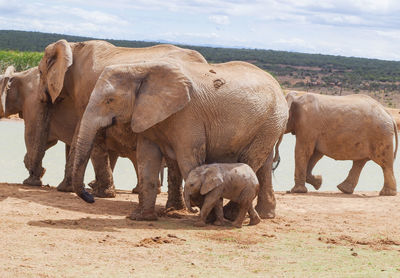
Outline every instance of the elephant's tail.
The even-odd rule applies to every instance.
[[[278,167],[280,163],[280,162],[279,147],[283,137],[283,134],[282,134],[279,139],[275,146],[275,156],[274,154],[273,162],[272,171],[275,171]]]
[[[398,148],[398,132],[397,125],[394,119],[393,118],[393,122],[395,134],[394,133],[395,137],[395,145],[394,158],[395,160],[396,156]]]

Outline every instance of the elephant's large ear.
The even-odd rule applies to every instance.
[[[69,44],[66,40],[60,40],[55,43],[48,46],[45,50],[44,56],[41,61],[39,67],[42,73],[48,73],[44,75],[45,82],[53,104],[59,95],[60,95],[64,82],[65,73],[72,64],[73,60],[72,50]]]
[[[179,65],[174,65],[167,63],[143,63],[140,65],[135,65],[135,72],[140,72],[140,77],[139,84],[135,92],[135,100],[132,117],[131,127],[134,132],[139,133],[147,129],[164,120],[173,114],[183,109],[190,100],[190,93],[192,84],[188,77],[183,73]]]
[[[207,169],[204,174],[205,176],[204,181],[201,186],[200,193],[201,195],[205,195],[206,194],[212,190],[219,186],[223,183],[223,178],[221,173],[215,169]]]
[[[0,84],[1,104],[1,110],[3,111],[0,111],[1,116],[3,116],[6,111],[6,100],[8,91],[10,87],[15,70],[14,66],[10,66],[6,69],[5,73],[2,78]]]

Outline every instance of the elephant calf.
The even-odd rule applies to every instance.
[[[219,225],[223,225],[223,198],[229,199],[239,204],[239,213],[232,225],[236,227],[240,228],[247,212],[250,214],[250,225],[255,225],[260,222],[260,218],[258,214],[255,210],[252,203],[254,199],[257,195],[259,190],[259,183],[256,175],[252,169],[246,164],[240,163],[216,163],[203,165],[196,168],[191,171],[185,183],[184,193],[186,205],[191,212],[196,212],[191,205],[192,202],[201,208],[199,220],[195,224],[195,226],[205,226],[207,217],[214,207],[217,219],[214,224]]]
[[[380,103],[365,95],[329,96],[309,93],[299,96],[294,91],[285,96],[290,110],[286,133],[290,132],[296,136],[295,159],[295,185],[290,191],[296,193],[307,193],[305,182],[310,183],[315,189],[319,189],[322,183],[322,177],[312,175],[312,170],[318,161],[325,155],[336,160],[353,160],[353,165],[346,179],[336,187],[344,193],[352,194],[356,186],[362,169],[369,159],[381,166],[384,176],[384,185],[379,194],[389,196],[396,195],[396,183],[393,171],[393,163],[396,156],[398,144],[397,126],[391,116]],[[395,136],[395,149],[393,152],[393,136]]]

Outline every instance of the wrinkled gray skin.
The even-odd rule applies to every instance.
[[[237,203],[239,207],[238,215],[232,225],[239,228],[241,227],[247,211],[250,216],[250,225],[257,225],[260,221],[260,217],[253,207],[252,203],[259,191],[259,185],[256,174],[248,165],[241,163],[215,163],[200,166],[192,170],[185,182],[184,191],[184,196],[186,207],[192,212],[197,212],[192,209],[191,201],[192,195],[195,200],[199,199],[200,195],[205,197],[200,207],[201,209],[199,218],[194,226],[205,226],[207,217],[213,208],[215,208],[216,218],[215,225],[223,225],[223,198],[231,200]]]
[[[206,63],[205,59],[197,52],[169,45],[161,45],[143,48],[128,48],[118,47],[103,41],[89,41],[77,43],[69,43],[63,39],[46,47],[43,57],[39,64],[40,76],[39,92],[41,96],[41,108],[37,116],[40,120],[35,133],[35,146],[28,156],[34,168],[38,167],[45,150],[44,144],[47,140],[48,122],[52,119],[51,110],[53,106],[67,98],[71,99],[79,121],[80,120],[88,103],[91,94],[100,74],[106,66],[116,64],[155,60],[165,57],[180,59],[186,59]],[[130,123],[118,123],[109,129],[105,130],[99,130],[96,137],[92,153],[96,175],[96,183],[91,185],[95,190],[97,196],[110,197],[115,196],[115,191],[112,176],[112,170],[118,156],[127,157],[136,165],[136,135],[130,128]],[[169,171],[169,197],[167,207],[184,208],[182,195],[181,176],[179,171]],[[72,162],[75,154],[74,143],[71,146],[70,156],[67,163],[64,183],[59,186],[59,190],[66,191],[72,190],[71,179]],[[178,169],[173,160],[166,160],[169,169]],[[78,128],[71,134],[74,142]],[[159,181],[157,177],[157,192]]]
[[[21,72],[15,72],[13,66],[8,67],[4,76],[0,81],[2,103],[1,110],[1,117],[7,117],[14,114],[19,114],[19,117],[24,119],[25,129],[25,144],[28,153],[32,152],[34,133],[37,123],[37,110],[40,106],[40,102],[38,94],[39,78],[39,72],[37,67]],[[69,150],[72,140],[72,135],[77,121],[77,117],[72,109],[73,105],[70,99],[66,99],[62,102],[55,104],[52,113],[53,117],[50,123],[49,134],[46,144],[46,150],[56,144],[59,139],[66,144],[66,157],[67,159]],[[24,182],[25,185],[42,186],[41,178],[45,171],[40,162],[39,172],[35,172],[31,165],[26,155],[24,160],[26,168],[29,172],[29,176]]]
[[[96,133],[100,130],[116,124],[130,124],[132,131],[138,133],[137,153],[139,177],[142,190],[139,195],[139,207],[131,214],[130,219],[143,220],[157,220],[155,209],[157,174],[163,156],[176,161],[185,180],[191,170],[206,163],[233,163],[240,162],[248,164],[257,174],[260,186],[256,209],[261,217],[275,217],[275,199],[272,187],[271,172],[274,145],[285,130],[288,117],[288,107],[278,82],[266,72],[250,64],[242,62],[233,62],[221,64],[210,64],[180,61],[166,59],[162,61],[110,66],[105,69],[98,80],[82,119],[76,143],[76,153],[73,169],[73,183],[76,194],[88,202],[94,202],[93,197],[84,190],[82,181]]]
[[[344,193],[352,194],[356,186],[362,169],[367,161],[372,160],[382,167],[384,178],[384,185],[379,195],[391,196],[396,194],[396,183],[393,171],[393,163],[396,155],[398,144],[397,126],[391,116],[380,103],[365,95],[329,96],[309,93],[299,96],[294,92],[290,92],[286,97],[290,110],[290,114],[286,132],[296,135],[295,160],[295,185],[290,191],[296,193],[307,193],[305,182],[310,183],[315,189],[319,189],[322,183],[322,177],[313,175],[312,171],[317,162],[325,155],[336,160],[353,160],[353,165],[346,179],[336,187]],[[396,141],[395,150],[393,150],[393,135]]]

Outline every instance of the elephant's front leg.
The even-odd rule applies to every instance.
[[[71,146],[67,144],[65,144],[65,173],[63,181],[57,186],[57,190],[63,192],[73,192],[72,183],[71,185],[71,180],[69,180],[69,183],[67,178],[68,177],[66,168],[67,169],[69,166],[68,162],[69,160],[69,156],[71,148]]]
[[[42,161],[41,159],[38,167],[34,167],[30,162],[29,155],[30,152],[28,151],[24,158],[24,163],[26,168],[29,172],[29,177],[23,181],[23,184],[33,186],[39,186],[43,185],[41,179],[46,171],[46,169],[42,167]],[[52,140],[52,141],[46,143],[46,150],[50,148],[56,144],[58,140]]]
[[[90,184],[93,190],[93,194],[98,197],[105,198],[110,198],[115,197],[116,193],[114,184],[112,170],[109,155],[105,145],[105,142],[101,136],[97,136],[91,153],[91,162],[92,162],[95,174],[95,181]]]
[[[224,225],[224,221],[223,206],[223,198],[220,198],[218,202],[217,203],[214,208],[215,208],[215,212],[216,220],[212,223],[215,225],[220,226]]]
[[[157,220],[157,215],[155,209],[155,205],[159,181],[159,170],[161,166],[162,158],[162,154],[158,145],[143,136],[138,136],[137,149],[138,174],[139,178],[139,183],[141,187],[139,194],[139,206],[130,216],[131,219],[136,220]]]
[[[140,186],[138,182],[139,180],[138,168],[136,156],[136,151],[134,151],[129,157],[131,161],[134,166],[135,171],[137,179],[137,183],[135,187],[132,190],[132,194],[139,194],[140,188]],[[163,180],[163,175],[161,178],[161,181],[159,182],[158,193],[161,193],[162,182]],[[160,177],[162,173],[163,174],[164,167],[161,164],[160,171]]]
[[[168,169],[168,200],[166,204],[166,208],[173,208],[177,210],[184,209],[185,207],[182,192],[182,176],[177,161],[167,158],[165,158]]]
[[[314,148],[315,144],[310,140],[300,140],[296,137],[295,156],[295,184],[291,191],[293,193],[307,193],[307,189],[305,185],[307,172],[307,168],[309,163],[310,158],[314,152]]]
[[[272,185],[272,171],[273,157],[273,153],[271,152],[266,160],[263,165],[256,173],[260,186],[258,195],[257,204],[255,208],[262,219],[274,218],[275,216],[276,200],[274,195],[274,191]]]
[[[313,176],[312,171],[316,164],[323,156],[323,154],[317,150],[315,150],[309,161],[307,168],[306,182],[310,184],[317,190],[321,187],[322,183],[322,176],[318,175],[314,175]]]
[[[208,216],[215,206],[217,206],[220,199],[216,194],[216,193],[211,192],[205,197],[203,205],[202,205],[200,213],[199,218],[194,224],[195,226],[200,227],[206,226],[207,218]]]
[[[360,174],[365,164],[368,160],[369,159],[362,159],[364,160],[359,160],[353,161],[353,164],[351,169],[346,179],[336,187],[344,193],[348,194],[352,194],[358,182]]]
[[[53,145],[48,145],[55,141],[54,145],[58,140],[49,140],[50,127],[50,123],[52,116],[52,111],[46,103],[37,103],[37,109],[35,115],[36,117],[33,123],[26,123],[25,128],[24,136],[27,152],[24,158],[24,163],[29,172],[29,177],[22,182],[25,184],[35,186],[42,186],[41,178],[44,174],[45,170],[42,166],[42,161],[46,150]]]

